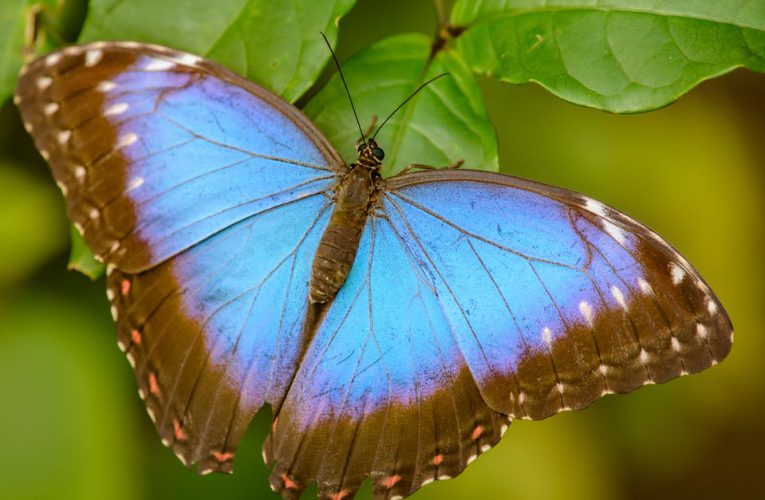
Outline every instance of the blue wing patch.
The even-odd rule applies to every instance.
[[[200,471],[230,470],[237,445],[253,414],[266,402],[279,405],[297,364],[306,312],[311,261],[331,211],[331,187],[345,167],[337,154],[298,110],[257,86],[210,62],[165,48],[131,43],[107,42],[69,48],[33,62],[22,77],[17,98],[22,115],[67,199],[68,212],[94,252],[107,263],[108,289],[121,346],[134,366],[141,396],[164,441],[187,464],[197,463]]]
[[[725,357],[730,347],[731,324],[713,294],[685,259],[651,231],[614,210],[578,194],[498,174],[455,170],[409,174],[388,180],[375,216],[369,221],[350,276],[321,323],[285,401],[266,450],[269,460],[276,463],[271,486],[284,494],[294,493],[318,477],[320,493],[328,497],[355,492],[365,475],[371,474],[376,497],[405,496],[431,481],[453,477],[500,438],[509,418],[543,418],[563,410],[582,408],[608,392],[621,392],[701,370]]]

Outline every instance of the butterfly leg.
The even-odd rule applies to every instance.
[[[437,167],[429,165],[421,164],[411,164],[407,165],[404,169],[399,172],[399,174],[403,174],[408,172],[414,169],[428,170],[447,169],[455,169],[459,168],[464,164],[464,160],[459,160],[447,166],[443,167]]]

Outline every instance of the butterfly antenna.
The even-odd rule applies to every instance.
[[[412,94],[408,97],[397,107],[388,116],[380,125],[372,136],[372,140],[376,138],[376,136],[386,123],[408,102],[419,92],[428,85],[433,82],[442,77],[449,75],[449,73],[444,73],[434,77],[420,85]]]
[[[354,103],[353,102],[348,86],[345,79],[339,62],[333,50],[331,45],[326,36],[323,32],[320,32],[332,56],[337,68],[342,82],[344,86],[346,92],[349,99],[350,104],[361,135],[361,139],[365,146],[367,144],[362,127],[361,127]]]

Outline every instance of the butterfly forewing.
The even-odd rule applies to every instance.
[[[135,369],[141,395],[164,441],[186,463],[198,463],[200,471],[230,470],[234,451],[250,418],[265,401],[277,404],[283,397],[297,361],[306,309],[307,285],[312,257],[329,216],[329,195],[335,176],[346,168],[335,152],[300,112],[277,97],[208,61],[161,47],[118,42],[71,47],[32,62],[23,72],[15,99],[27,127],[65,195],[70,216],[96,255],[108,265],[107,286],[122,348]]]
[[[20,79],[16,100],[43,156],[50,159],[55,178],[65,193],[70,216],[97,256],[126,270],[139,271],[167,259],[222,229],[286,201],[324,191],[344,165],[335,152],[298,110],[259,87],[214,64],[197,57],[154,46],[114,42],[71,47],[32,62]],[[267,172],[268,182],[254,182]]]

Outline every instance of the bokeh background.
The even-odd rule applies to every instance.
[[[414,499],[564,499],[765,498],[765,337],[763,333],[765,257],[765,75],[741,71],[705,83],[668,108],[642,115],[616,116],[567,104],[535,86],[514,87],[487,80],[481,80],[491,118],[498,131],[503,171],[580,191],[623,210],[658,231],[686,255],[716,291],[738,331],[734,347],[726,362],[701,374],[642,389],[628,396],[608,396],[587,409],[542,421],[514,423],[502,442],[456,479],[432,485],[417,493]],[[267,412],[260,413],[241,446],[234,476],[201,477],[186,470],[160,442],[138,397],[132,371],[117,347],[102,283],[66,270],[69,241],[62,200],[45,165],[22,128],[15,108],[9,101],[0,108],[0,499],[143,499],[276,498],[268,488],[259,450],[270,418]],[[373,42],[393,34],[414,31],[433,34],[436,24],[431,2],[361,0],[341,25],[338,53],[341,60]],[[316,88],[333,72],[329,67]]]

